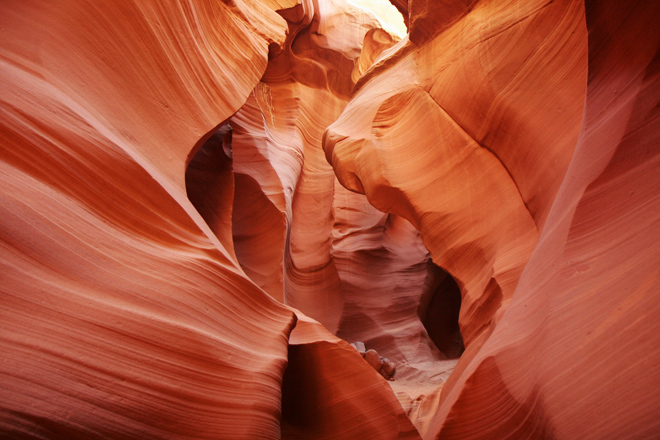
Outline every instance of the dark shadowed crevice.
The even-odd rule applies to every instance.
[[[293,336],[298,329],[293,330],[289,346],[287,368],[283,376],[281,418],[281,438],[286,440],[295,439],[333,440],[338,439],[420,439],[419,435],[390,388],[384,385],[383,380],[361,357],[355,350],[343,342],[317,341],[313,338],[305,340],[309,335],[309,326],[301,335]]]
[[[233,240],[236,257],[244,271],[255,283],[280,302],[283,302],[282,270],[283,264],[283,256],[286,234],[286,215],[277,208],[265,193],[259,181],[250,175],[234,172],[234,191],[232,227]],[[238,154],[235,160],[240,161]]]
[[[286,226],[284,216],[266,195],[259,182],[251,176],[233,171],[238,157],[234,158],[232,129],[229,123],[225,122],[199,141],[193,152],[186,171],[186,184],[187,196],[219,240],[241,266],[246,275],[278,301],[282,302],[282,283],[281,268]]]
[[[201,140],[199,145],[193,151],[185,174],[187,196],[225,248],[233,253],[231,220],[234,191],[234,179],[232,170],[231,135],[231,127],[226,123],[221,125],[206,138]]]
[[[447,272],[429,261],[430,269],[433,273],[435,282],[427,297],[420,300],[419,316],[430,338],[438,349],[448,358],[452,359],[460,357],[464,350],[464,344],[458,322],[461,303],[461,290],[454,278]]]

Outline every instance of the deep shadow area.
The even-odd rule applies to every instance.
[[[233,253],[231,220],[234,191],[234,179],[232,169],[231,137],[232,133],[227,123],[221,125],[200,141],[199,145],[194,148],[185,174],[187,195],[189,199],[222,243]]]
[[[436,346],[446,357],[451,359],[460,357],[464,350],[464,344],[458,322],[461,303],[461,293],[460,288],[452,276],[441,268],[430,263],[435,282],[428,297],[420,300],[419,316],[430,338]]]
[[[355,349],[342,342],[304,340],[310,336],[309,328],[302,331],[302,339],[297,339],[293,332],[289,339],[288,364],[283,377],[282,391],[281,438],[286,440],[295,439],[333,440],[338,439],[419,439],[419,435],[400,405],[398,400],[384,381],[360,355]]]

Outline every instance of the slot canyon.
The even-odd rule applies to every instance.
[[[630,0],[64,0],[4,0],[0,10],[0,439],[31,439],[635,439],[660,437],[660,2]]]

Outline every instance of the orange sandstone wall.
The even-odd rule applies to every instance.
[[[358,90],[341,117],[327,130],[325,148],[327,159],[332,162],[340,181],[350,189],[364,193],[376,208],[406,217],[419,229],[435,263],[449,271],[461,284],[463,299],[460,321],[467,347],[491,328],[497,313],[510,301],[521,273],[536,244],[578,136],[585,90],[587,45],[583,6],[578,2],[528,2],[514,13],[513,2],[483,2],[465,12],[464,16],[439,30],[434,37],[415,42],[415,22],[413,18],[410,40],[402,41],[397,51],[370,71],[358,82]],[[436,17],[436,26],[445,26],[447,17]]]
[[[373,1],[85,1],[49,3],[6,1],[0,11],[0,438],[313,438],[317,439],[458,438],[650,438],[660,433],[659,306],[660,83],[660,8],[651,2],[603,2],[570,0],[394,1],[393,6]],[[398,366],[393,381],[385,381],[347,342],[361,341]],[[432,342],[453,312],[436,308],[451,303],[451,277],[461,298],[457,333],[438,346]],[[395,7],[402,12],[408,35],[389,20]]]
[[[256,3],[229,6],[216,2],[91,2],[40,4],[33,2],[5,2],[0,8],[2,34],[0,144],[1,185],[0,332],[1,349],[0,438],[218,438],[267,437],[278,431],[282,379],[287,360],[287,337],[295,321],[294,314],[262,293],[239,269],[226,242],[219,241],[187,198],[183,182],[187,159],[198,140],[238,108],[266,68],[268,43],[284,41],[284,20]]]
[[[250,144],[238,149],[234,163],[229,118],[236,128],[244,107],[255,104],[255,95],[271,54],[284,49],[289,24],[273,10],[302,7],[293,3],[160,2],[70,2],[48,6],[27,2],[8,2],[2,5],[0,165],[2,172],[0,343],[3,355],[0,371],[0,438],[280,438],[284,426],[292,426],[290,435],[306,431],[282,415],[284,372],[288,367],[287,386],[301,403],[319,397],[300,385],[314,383],[322,390],[341,373],[324,362],[310,368],[305,359],[349,359],[350,371],[364,388],[356,394],[354,386],[339,382],[325,408],[338,414],[329,424],[313,427],[311,432],[334,439],[346,432],[359,433],[361,438],[418,437],[387,383],[349,346],[321,328],[314,342],[289,338],[300,313],[275,300],[282,279],[266,271],[262,279],[240,265],[250,254],[249,239],[268,235],[242,223],[250,208],[267,200],[277,213],[290,208],[271,191],[255,191],[260,174],[247,164]],[[270,155],[284,182],[297,186],[297,171],[279,165]],[[349,69],[337,85],[347,101],[353,62],[348,60]],[[349,412],[361,423],[349,430],[338,421]],[[379,397],[372,406],[355,407],[352,399],[365,400],[375,392]],[[321,160],[320,138],[330,119],[313,126]],[[328,198],[331,203],[334,179],[330,165],[323,163],[330,190]],[[358,58],[360,42],[349,42],[343,50]],[[366,31],[376,23],[372,18],[358,28]],[[316,109],[328,107],[317,98]],[[381,417],[369,417],[376,407]]]
[[[652,227],[660,217],[656,194],[659,186],[658,66],[658,6],[647,4],[600,5],[595,2],[476,2],[437,12],[414,1],[410,3],[410,39],[360,79],[355,96],[326,134],[325,151],[341,182],[354,191],[364,192],[376,208],[406,217],[417,227],[434,260],[458,279],[463,295],[460,323],[467,349],[441,393],[426,396],[411,416],[423,438],[645,438],[658,434],[657,363],[658,244]]]
[[[444,438],[653,438],[660,432],[660,401],[656,392],[660,379],[658,360],[660,306],[658,302],[660,249],[656,226],[660,218],[658,194],[660,187],[660,67],[659,61],[660,35],[655,28],[660,8],[651,4],[620,2],[608,5],[586,2],[586,21],[589,32],[589,71],[584,113],[576,149],[551,209],[538,244],[522,276],[512,302],[496,330],[447,395],[429,433]]]

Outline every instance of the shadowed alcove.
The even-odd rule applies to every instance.
[[[430,270],[433,275],[434,282],[427,294],[421,298],[418,313],[421,320],[430,338],[439,350],[450,359],[460,357],[464,350],[464,345],[458,322],[461,303],[461,290],[454,278],[447,272],[429,261]]]

